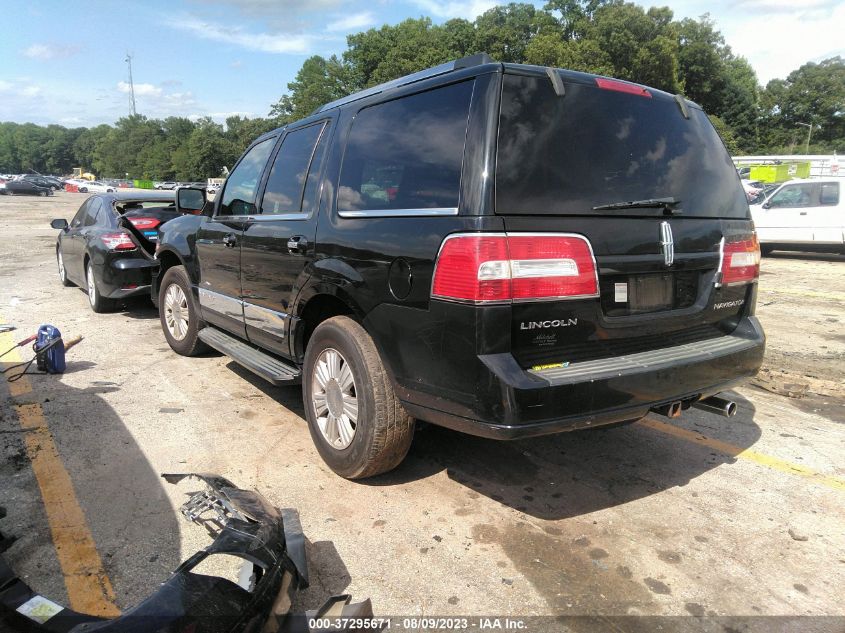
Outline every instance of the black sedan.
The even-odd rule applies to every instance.
[[[159,264],[151,255],[151,245],[157,238],[158,226],[179,215],[174,206],[174,192],[147,192],[141,193],[115,192],[90,196],[82,205],[70,223],[63,219],[52,220],[51,227],[60,230],[56,247],[58,269],[61,282],[64,286],[77,285],[87,290],[92,309],[96,312],[104,312],[113,309],[117,300],[136,295],[149,294],[151,270]]]
[[[53,190],[49,187],[41,186],[29,180],[23,179],[18,180],[7,181],[4,188],[0,189],[0,193],[7,195],[35,195],[44,196],[53,195]]]

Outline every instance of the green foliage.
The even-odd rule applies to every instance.
[[[224,166],[230,168],[251,141],[280,125],[279,119],[228,117],[225,128],[209,119],[201,119],[195,123],[185,117],[169,117],[163,120],[148,119],[142,115],[120,118],[114,126],[102,125],[89,129],[81,128],[68,129],[58,125],[40,126],[32,124],[0,123],[0,173],[20,173],[31,171],[54,174],[69,174],[74,167],[81,167],[102,177],[139,179],[199,181],[218,176]]]

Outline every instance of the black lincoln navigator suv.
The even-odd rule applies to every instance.
[[[702,109],[682,97],[632,83],[559,69],[498,63],[478,55],[402,78],[323,106],[311,116],[259,137],[245,152],[212,203],[199,190],[181,189],[177,196],[181,208],[204,208],[201,215],[186,215],[163,225],[155,253],[160,265],[153,287],[165,336],[174,351],[188,356],[213,347],[275,384],[302,383],[307,420],[319,453],[334,471],[347,478],[365,478],[396,467],[409,450],[415,418],[488,438],[510,439],[637,420],[653,411],[674,417],[693,405],[730,414],[736,405],[713,396],[755,374],[763,360],[764,334],[754,314],[760,253],[746,199],[726,149]]]

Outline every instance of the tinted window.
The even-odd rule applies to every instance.
[[[503,87],[496,172],[496,213],[506,214],[596,214],[592,207],[611,203],[669,197],[677,199],[683,216],[726,217],[748,217],[747,203],[729,155],[705,114],[699,108],[689,107],[690,120],[685,118],[675,100],[656,93],[650,98],[566,82],[565,96],[558,98],[548,78],[505,75]],[[630,213],[661,213],[660,209],[638,209]]]
[[[825,206],[834,206],[839,204],[839,183],[821,183],[820,200],[820,205]]]
[[[228,177],[219,209],[219,215],[251,215],[255,213],[255,201],[257,189],[262,173],[276,138],[270,138],[252,147],[244,156]]]
[[[70,224],[70,228],[76,228],[80,226],[91,203],[93,199],[88,199],[83,203],[78,211],[72,220]]]
[[[358,113],[353,123],[344,158],[339,185],[337,206],[339,211],[397,209],[445,208],[457,207],[468,114],[474,82],[467,81],[366,108]]]
[[[87,209],[83,222],[83,226],[92,226],[96,224],[103,204],[99,198],[93,198]]]
[[[309,168],[317,142],[323,129],[323,123],[290,132],[286,135],[272,166],[263,198],[261,212],[265,214],[297,213],[302,210],[303,193]]]

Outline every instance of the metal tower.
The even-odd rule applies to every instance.
[[[129,72],[129,89],[130,111],[132,116],[136,116],[136,105],[135,100],[134,85],[132,73],[132,56],[127,52],[125,60],[128,64]]]

